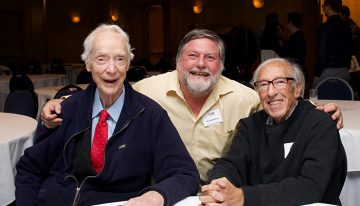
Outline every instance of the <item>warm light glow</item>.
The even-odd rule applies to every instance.
[[[113,22],[116,22],[118,19],[118,15],[117,14],[113,14],[112,16],[111,14],[111,18]]]
[[[202,5],[199,5],[201,4],[197,2],[197,3],[194,4],[193,8],[193,12],[196,14],[200,14],[201,13],[203,8],[202,9]]]
[[[71,19],[72,22],[75,23],[79,23],[80,21],[80,16],[72,16]]]
[[[262,8],[264,4],[264,0],[252,0],[253,6],[256,8]]]

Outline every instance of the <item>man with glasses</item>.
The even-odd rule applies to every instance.
[[[346,176],[346,161],[345,154],[336,125],[329,115],[316,109],[314,105],[302,98],[305,83],[303,74],[300,67],[284,59],[276,58],[262,63],[255,72],[252,82],[259,95],[263,110],[239,121],[232,145],[228,153],[216,163],[213,169],[209,174],[209,184],[202,187],[203,196],[199,197],[203,205],[302,205],[317,202],[340,205],[339,195]]]
[[[151,98],[161,105],[168,113],[191,156],[194,160],[199,171],[201,184],[204,184],[207,179],[207,173],[213,166],[217,160],[226,153],[232,140],[232,134],[239,119],[246,117],[260,109],[260,104],[258,96],[254,90],[239,83],[225,77],[220,73],[224,70],[225,52],[225,48],[222,40],[215,32],[204,29],[194,29],[186,34],[179,44],[176,60],[176,70],[144,79],[132,85],[135,90]],[[54,128],[63,121],[54,113],[61,114],[61,107],[59,103],[53,100],[48,102],[44,107],[41,115],[43,121],[48,128]],[[334,104],[328,104],[326,107],[320,106],[319,109],[329,112],[333,112],[333,117],[340,129],[342,126],[342,117],[340,109]]]

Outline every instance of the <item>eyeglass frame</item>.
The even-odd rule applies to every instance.
[[[269,89],[271,83],[277,90],[281,90],[286,89],[289,81],[292,80],[296,81],[296,79],[292,77],[278,77],[270,81],[266,80],[262,80],[254,82],[253,85],[258,92],[267,92]],[[282,86],[281,84],[279,88],[279,85],[277,85],[281,83],[285,83],[283,82],[278,82],[278,84],[276,82],[274,83],[275,80],[285,80],[286,82],[282,88]],[[265,82],[268,84],[264,85],[260,85],[262,86],[266,86],[266,88],[261,89],[258,84],[263,82],[264,84]]]

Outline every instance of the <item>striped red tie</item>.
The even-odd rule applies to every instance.
[[[109,115],[107,111],[103,109],[100,113],[100,117],[95,129],[94,137],[91,149],[91,155],[90,159],[91,163],[91,167],[98,173],[100,172],[103,167],[104,163],[104,151],[108,138],[108,125],[106,121],[106,120]]]

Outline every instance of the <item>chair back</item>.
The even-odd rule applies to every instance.
[[[134,67],[130,67],[127,73],[127,80],[131,82],[135,82],[140,80],[146,78],[148,74],[147,73],[146,68],[141,66],[132,66]]]
[[[11,75],[12,73],[10,68],[6,66],[2,65],[0,65],[0,75]]]
[[[76,79],[76,84],[89,84],[93,81],[92,76],[92,74],[85,69],[83,69],[78,75]]]
[[[51,63],[49,69],[48,73],[53,74],[66,74],[66,71],[62,60],[58,58],[54,58]]]
[[[9,86],[10,92],[17,90],[34,90],[34,88],[33,84],[31,80],[26,74],[21,74],[23,75],[12,75],[11,79],[10,77]]]
[[[74,94],[83,90],[83,89],[78,86],[70,84],[71,85],[68,85],[62,88],[55,94],[54,98],[56,99],[60,99],[61,97],[70,95]]]
[[[280,56],[274,51],[272,50],[261,50],[260,53],[261,58],[261,62],[263,62],[267,60],[272,58],[276,58]]]
[[[318,99],[322,99],[343,100],[354,100],[354,94],[352,88],[349,84],[349,83],[342,79],[337,77],[329,77],[319,82],[316,88],[318,92]]]
[[[4,112],[13,113],[24,115],[31,117],[35,119],[36,119],[37,114],[38,110],[38,100],[36,95],[34,91],[32,90],[17,90],[13,91],[7,96],[5,104]]]

